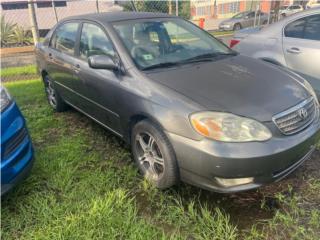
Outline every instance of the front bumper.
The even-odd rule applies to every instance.
[[[32,167],[33,163],[33,150],[32,143],[27,130],[24,119],[19,109],[15,103],[12,103],[5,111],[1,113],[1,195],[5,194],[8,191],[26,177],[29,173]]]
[[[275,136],[267,142],[231,143],[219,142],[207,139],[197,141],[170,133],[167,133],[175,151],[177,158],[180,171],[181,180],[208,190],[227,193],[253,189],[272,182],[278,181],[285,177],[296,169],[306,160],[310,157],[320,137],[320,125],[318,118],[307,129],[297,134],[290,136]],[[249,183],[230,186],[223,185],[216,178],[225,179],[236,179],[249,178],[253,180]]]
[[[219,25],[219,30],[224,31],[232,31],[234,27],[234,25],[232,24],[223,24]]]

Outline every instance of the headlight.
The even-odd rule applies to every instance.
[[[319,104],[318,99],[316,94],[313,88],[309,82],[305,80],[304,80],[303,84],[310,94],[313,96],[319,106]]]
[[[195,130],[200,134],[208,138],[213,139],[218,141],[229,142],[240,142],[261,141],[265,141],[271,138],[272,136],[271,132],[262,124],[255,120],[237,116],[233,114],[228,113],[214,112],[203,112],[199,113],[195,113],[190,116],[191,123]]]
[[[1,102],[0,101],[1,107],[1,113],[11,102],[11,97],[7,91],[4,87],[0,86]]]

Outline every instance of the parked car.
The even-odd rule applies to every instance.
[[[312,8],[320,7],[320,0],[310,0],[307,4],[307,6],[306,4],[307,9]]]
[[[270,64],[237,54],[211,35],[189,22],[174,16],[158,13],[119,12],[95,14],[71,17],[59,22],[50,32],[42,44],[37,45],[36,56],[39,71],[42,76],[49,103],[57,111],[64,111],[68,106],[72,106],[123,139],[131,145],[133,157],[142,174],[159,188],[170,187],[181,180],[210,190],[222,192],[232,192],[250,189],[281,179],[293,171],[307,159],[315,148],[320,133],[319,104],[311,86],[303,79],[288,71],[281,69]]]
[[[264,60],[290,69],[301,75],[311,83],[319,96],[320,96],[320,70],[319,66],[320,58],[320,8],[315,8],[293,15],[282,20],[267,27],[247,30],[243,30],[235,34],[230,43],[233,49],[244,55]]]
[[[269,15],[265,13],[258,11],[256,14],[255,11],[244,11],[246,12],[241,12],[235,15],[231,18],[223,21],[219,24],[219,29],[222,30],[226,30],[230,31],[232,30],[237,31],[243,28],[246,28],[251,27],[256,25],[267,24]]]
[[[3,86],[0,86],[1,98],[1,196],[7,192],[29,175],[31,169],[33,164],[33,149],[31,140],[29,136],[24,117],[22,115],[17,105]]]
[[[303,6],[299,5],[286,5],[282,6],[279,10],[279,15],[283,17],[285,17],[293,14],[304,10]]]

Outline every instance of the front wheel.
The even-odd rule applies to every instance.
[[[60,95],[56,90],[52,81],[48,75],[47,75],[42,79],[44,80],[45,90],[48,102],[51,106],[56,112],[62,112],[66,110],[68,106],[67,105],[63,100]]]
[[[135,125],[132,131],[131,140],[131,144],[133,156],[136,163],[140,171],[143,176],[157,187],[161,189],[168,188],[176,184],[179,180],[179,173],[176,159],[174,151],[167,137],[161,129],[156,125],[147,120],[143,120]]]
[[[236,31],[241,30],[241,25],[238,23],[237,22],[234,26],[233,30]]]

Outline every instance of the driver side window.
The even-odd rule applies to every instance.
[[[247,14],[247,17],[250,18],[254,18],[255,16],[255,12],[251,12]]]
[[[106,55],[111,57],[112,59],[115,55],[115,52],[113,48],[112,44],[110,40],[105,33],[101,28],[94,24],[86,23],[84,23],[82,29],[80,41],[80,45],[79,52],[80,56],[82,59],[86,59],[91,56],[94,55]]]

